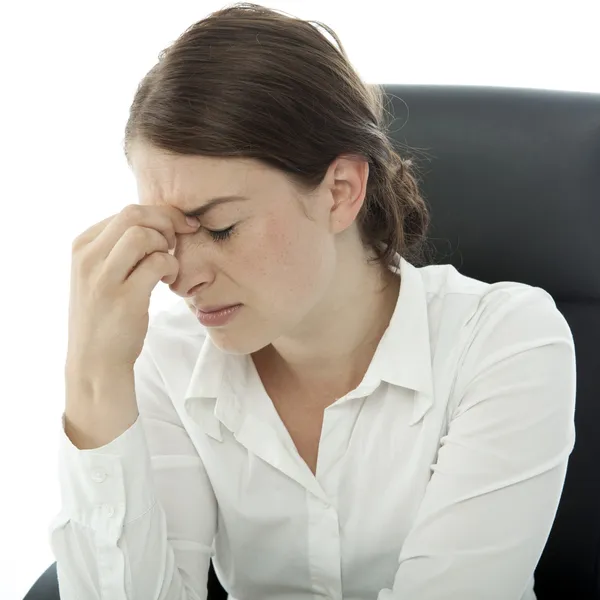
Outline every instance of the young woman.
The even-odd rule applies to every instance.
[[[364,84],[351,66],[334,32],[327,28],[338,48],[314,24],[246,3],[224,9],[193,25],[165,52],[137,89],[126,128],[125,152],[138,186],[139,201],[81,234],[74,242],[65,405],[60,461],[63,508],[50,529],[63,598],[192,600],[205,597],[210,558],[229,597],[241,600],[332,598],[340,600],[534,600],[533,575],[554,520],[574,439],[575,358],[572,334],[548,292],[514,281],[491,284],[469,278],[449,265],[425,264],[424,240],[430,219],[409,161],[396,154],[387,135],[381,90]],[[149,321],[150,292],[162,280],[183,301]]]

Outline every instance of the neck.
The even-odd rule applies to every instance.
[[[337,270],[328,294],[307,317],[299,328],[278,340],[253,357],[259,370],[279,371],[279,375],[299,388],[333,390],[342,395],[353,389],[359,384],[388,325],[397,301],[400,281],[398,276],[378,264],[354,259],[348,261]]]

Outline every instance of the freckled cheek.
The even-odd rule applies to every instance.
[[[284,221],[274,218],[269,220],[265,220],[252,236],[251,248],[245,244],[242,250],[242,259],[248,271],[270,280],[277,279],[281,285],[292,276],[299,275],[306,262],[306,239],[303,239],[303,232],[291,227]]]
[[[273,257],[273,260],[283,269],[300,269],[304,266],[311,251],[310,233],[300,224],[294,227],[287,224],[278,223],[273,227],[269,236],[270,244],[269,251]]]

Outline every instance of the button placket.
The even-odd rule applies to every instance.
[[[332,598],[341,598],[341,562],[339,525],[337,511],[334,505],[325,498],[313,496],[308,502],[309,518],[309,561],[311,582],[314,592]]]
[[[91,479],[95,482],[97,483],[101,483],[105,481],[108,475],[106,471],[107,470],[105,470],[101,468],[97,468],[92,471],[91,475]]]

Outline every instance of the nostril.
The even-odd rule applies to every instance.
[[[202,283],[196,285],[190,289],[186,295],[188,297],[193,296],[202,289],[206,286],[206,282],[200,282]]]

